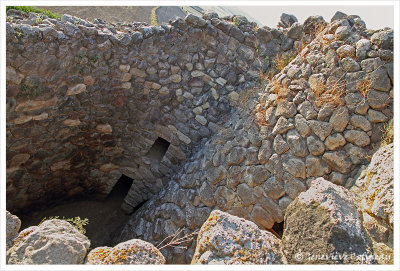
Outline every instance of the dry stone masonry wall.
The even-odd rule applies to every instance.
[[[237,99],[242,89],[253,87],[260,74],[260,68],[268,69],[264,57],[293,49],[293,40],[281,31],[264,28],[255,33],[254,25],[242,19],[240,28],[229,21],[219,19],[215,14],[210,14],[203,19],[192,15],[158,27],[136,23],[128,25],[114,26],[98,20],[93,24],[65,14],[60,20],[46,18],[38,23],[38,18],[34,13],[27,14],[10,11],[8,15],[14,19],[7,23],[7,208],[13,211],[48,200],[90,193],[107,194],[122,174],[135,180],[122,207],[129,213],[135,206],[156,194],[169,181],[168,176],[176,172],[192,151],[218,130],[225,117],[232,111],[231,100]],[[153,144],[159,145],[159,151],[149,152]]]
[[[257,100],[255,117],[245,110],[236,114],[205,144],[203,149],[189,159],[182,171],[155,197],[144,205],[132,218],[121,234],[122,240],[136,237],[156,243],[181,228],[188,234],[201,226],[212,210],[219,209],[255,222],[261,228],[271,229],[275,223],[281,223],[288,205],[318,177],[323,177],[335,184],[349,188],[354,184],[361,165],[368,164],[368,157],[372,155],[381,139],[384,126],[389,119],[393,118],[393,65],[392,43],[383,45],[383,40],[390,40],[394,33],[389,30],[373,33],[354,23],[352,28],[348,19],[340,19],[332,22],[286,67],[271,82]],[[194,241],[186,251],[178,248],[162,251],[169,262],[189,262],[196,246]],[[340,100],[331,99],[326,81],[340,82]],[[367,77],[370,83],[364,97],[358,86]],[[325,87],[322,94],[314,90],[314,80],[321,80]],[[347,26],[348,33],[342,36],[339,28],[341,24]],[[352,52],[345,57],[341,52],[345,48]],[[353,63],[352,71],[344,66],[349,62]],[[322,106],[319,101],[325,97],[326,101]],[[318,20],[312,17],[307,21]]]
[[[100,21],[92,24],[64,15],[61,21],[46,19],[37,26],[28,25],[30,16],[7,24],[7,209],[17,209],[55,197],[68,197],[93,191],[106,195],[122,173],[135,180],[122,207],[129,212],[140,203],[147,200],[132,216],[119,237],[120,242],[135,238],[147,241],[155,245],[181,229],[183,234],[189,234],[200,228],[213,210],[218,209],[255,222],[260,228],[271,229],[275,223],[281,223],[288,205],[319,176],[348,188],[353,185],[361,165],[368,163],[367,157],[374,153],[385,123],[393,117],[393,30],[369,31],[359,17],[337,13],[328,25],[320,16],[311,16],[302,26],[289,16],[283,16],[281,24],[287,29],[256,28],[243,17],[233,17],[234,24],[211,13],[199,18],[191,15],[159,27],[136,24],[113,27]],[[236,106],[250,89],[255,87],[261,71],[266,72],[278,52],[292,53],[296,48],[301,51],[296,58],[273,78],[268,86],[242,108]],[[196,241],[188,242],[188,249],[166,247],[161,250],[167,263],[190,263],[195,250]],[[299,39],[312,39],[317,32],[318,36],[302,49]],[[166,153],[158,162],[159,152],[166,146]],[[156,152],[152,147],[155,142],[163,142]]]

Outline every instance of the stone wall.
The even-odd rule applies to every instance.
[[[92,23],[66,15],[59,20],[40,17],[33,13],[26,14],[10,10],[7,25],[7,208],[13,212],[48,201],[93,193],[97,195],[107,195],[122,173],[135,180],[122,207],[129,213],[134,207],[157,193],[182,166],[193,150],[197,149],[218,130],[232,110],[231,99],[237,99],[242,89],[253,88],[260,75],[260,68],[266,70],[269,64],[265,56],[273,57],[276,53],[293,50],[293,40],[282,30],[264,28],[256,29],[254,24],[243,19],[236,25],[228,20],[220,19],[214,14],[209,14],[203,19],[190,15],[186,18],[173,21],[171,25],[149,26],[142,23],[111,25],[98,20]],[[147,155],[152,145],[160,137],[170,144],[164,156]]]
[[[264,92],[260,91],[258,97],[244,109],[232,114],[230,120],[204,145],[203,149],[188,159],[186,165],[161,191],[134,214],[122,232],[121,241],[135,237],[157,243],[181,229],[187,234],[199,229],[212,210],[218,209],[255,222],[260,228],[271,229],[275,223],[281,223],[288,205],[318,177],[322,177],[336,184],[349,188],[353,186],[361,166],[369,163],[368,159],[377,149],[385,126],[393,116],[393,44],[388,42],[385,46],[383,41],[393,40],[392,30],[370,31],[350,18],[335,20],[326,26],[311,43],[304,48],[295,59],[273,78]],[[161,250],[168,262],[189,263],[197,244],[188,242],[188,249],[172,248]],[[359,84],[369,84],[364,91]],[[319,20],[319,17],[312,17],[308,21]]]
[[[7,23],[7,208],[13,210],[56,197],[68,197],[93,191],[106,195],[122,173],[135,180],[122,208],[129,212],[139,203],[148,200],[132,216],[122,232],[119,241],[137,238],[157,244],[180,229],[187,235],[200,228],[212,210],[219,209],[255,222],[261,228],[270,229],[276,223],[282,222],[286,207],[317,177],[324,177],[334,183],[351,188],[361,164],[367,164],[379,141],[385,124],[393,115],[393,30],[369,31],[360,17],[341,15],[328,24],[319,16],[310,17],[303,25],[293,22],[289,29],[258,28],[241,17],[234,19],[234,23],[207,13],[202,20],[191,15],[160,27],[125,25],[110,30],[107,24],[76,22],[67,15],[61,21],[47,20],[51,25],[30,26],[16,22]],[[297,39],[311,39],[318,34],[314,40],[302,49],[295,59],[273,78],[265,91],[257,90],[256,83],[262,71],[267,72],[270,62],[278,52],[292,52],[301,45]],[[161,251],[169,263],[190,263],[196,243],[188,242],[188,249],[166,247]],[[159,163],[146,155],[159,136],[170,143],[167,152]],[[257,97],[243,102],[253,91]],[[366,86],[364,92],[359,86],[360,82]]]

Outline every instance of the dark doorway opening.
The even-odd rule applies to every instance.
[[[272,228],[273,232],[277,235],[277,237],[281,238],[283,234],[284,224],[284,222],[280,222],[282,223],[274,223],[273,227]]]
[[[122,174],[122,175],[115,185],[114,186],[111,191],[108,195],[106,199],[106,201],[119,200],[122,204],[123,199],[124,199],[133,183],[133,179],[127,176]]]
[[[160,137],[158,137],[150,149],[146,156],[153,160],[153,161],[157,161],[160,162],[163,158],[168,149],[170,142]]]

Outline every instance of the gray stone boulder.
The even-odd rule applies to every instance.
[[[373,259],[365,256],[372,256],[372,248],[368,240],[367,235],[362,226],[362,217],[353,194],[343,187],[334,184],[322,178],[319,178],[312,181],[310,187],[307,191],[302,193],[287,207],[285,217],[285,226],[282,238],[281,245],[283,255],[289,264],[349,264],[374,263]]]
[[[17,216],[13,215],[8,211],[6,211],[6,237],[7,247],[9,246],[12,240],[16,237],[21,226],[21,222],[20,220]]]
[[[283,13],[282,13],[280,17],[280,23],[279,21],[278,25],[284,28],[288,28],[289,27],[293,24],[299,21],[297,19],[294,15]]]
[[[196,249],[192,260],[192,264],[281,264],[281,256],[279,252],[279,239],[271,233],[267,231],[260,230],[254,223],[218,210],[214,210],[210,215],[208,219],[202,226],[198,235]]]
[[[90,242],[86,236],[82,234],[69,223],[63,220],[53,219],[45,221],[40,225],[36,227],[30,227],[28,231],[24,231],[15,239],[12,247],[7,252],[7,264],[82,264],[90,244]]]
[[[108,247],[98,247],[92,250],[87,256],[86,260],[86,264],[96,265],[97,264],[165,264],[165,258],[157,248],[153,245],[145,241],[137,239],[132,239],[117,245],[112,248]]]
[[[363,213],[363,225],[372,241],[375,254],[382,256],[377,258],[378,263],[383,264],[393,264],[393,241],[394,219],[394,154],[393,143],[379,149],[373,156],[371,162],[366,170],[364,170],[351,189],[359,197],[361,209]]]
[[[392,29],[388,30],[384,30],[379,32],[374,33],[371,37],[371,40],[372,44],[377,45],[377,46],[382,48],[383,49],[393,49],[393,47],[394,33]]]

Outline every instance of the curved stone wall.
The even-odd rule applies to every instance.
[[[260,228],[271,229],[275,223],[281,223],[287,206],[302,192],[306,190],[312,180],[318,177],[323,177],[336,184],[350,188],[354,183],[361,166],[366,164],[379,145],[385,126],[393,116],[393,43],[384,41],[394,40],[392,30],[368,31],[361,23],[357,24],[349,18],[343,18],[326,25],[324,29],[296,58],[271,80],[264,92],[260,91],[257,98],[244,109],[231,115],[230,121],[204,145],[203,149],[190,158],[183,169],[161,191],[134,214],[121,233],[121,240],[132,238],[142,238],[156,244],[181,229],[186,235],[200,228],[212,210],[219,209],[255,222]],[[177,263],[190,262],[196,245],[194,240],[187,249],[173,248],[161,250],[168,261]]]
[[[60,20],[39,17],[32,13],[26,14],[9,10],[10,20],[7,24],[7,208],[13,211],[47,201],[91,193],[107,195],[122,173],[134,180],[123,207],[127,212],[156,193],[182,165],[188,156],[217,130],[232,110],[231,102],[244,89],[253,87],[259,76],[260,67],[268,68],[265,56],[293,48],[293,41],[280,31],[263,28],[257,31],[252,23],[243,20],[239,27],[228,21],[219,19],[213,14],[209,14],[206,20],[190,15],[185,20],[177,19],[170,24],[157,27],[134,23],[115,26],[99,21],[91,23],[66,15]],[[164,156],[153,158],[146,156],[158,137],[170,144]]]
[[[147,200],[132,216],[119,237],[120,241],[137,238],[156,244],[181,229],[184,235],[200,228],[212,210],[219,209],[253,221],[262,228],[271,229],[275,223],[281,223],[286,207],[314,178],[323,176],[333,182],[348,187],[352,186],[360,166],[367,163],[380,139],[385,123],[393,117],[393,30],[368,31],[358,16],[343,16],[328,24],[319,16],[310,17],[303,25],[295,23],[288,29],[257,28],[242,18],[234,23],[207,13],[203,19],[191,15],[160,27],[125,25],[115,28],[100,23],[92,24],[66,16],[60,21],[46,19],[47,25],[30,26],[17,22],[7,23],[7,209],[14,210],[55,197],[67,197],[92,191],[106,195],[122,173],[135,180],[122,207],[128,212],[140,203]],[[278,52],[292,52],[301,45],[297,39],[314,37],[313,32],[319,35],[301,51],[294,60],[272,79],[265,91],[258,91],[256,84],[261,71],[266,71],[270,62]],[[162,251],[168,263],[190,263],[196,245],[194,240],[187,249],[166,247]],[[159,140],[170,144],[161,161],[155,161],[152,145]],[[245,100],[252,93],[257,94],[255,99]],[[317,31],[318,24],[325,26]]]

